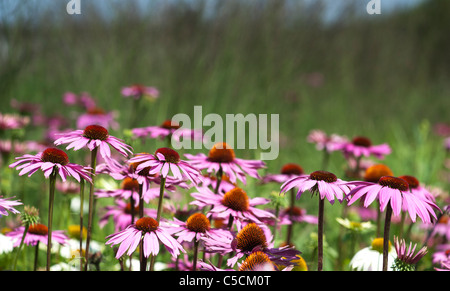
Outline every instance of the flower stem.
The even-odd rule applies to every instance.
[[[214,193],[217,194],[219,193],[220,185],[222,180],[223,172],[221,165],[218,171],[217,170],[216,179],[216,185]]]
[[[166,179],[165,177],[161,177],[160,191],[159,195],[159,199],[157,213],[156,221],[157,221],[159,225],[159,221],[160,222],[163,205],[164,192],[165,188]],[[152,256],[151,258],[150,267],[150,271],[154,271],[155,256]]]
[[[29,223],[25,224],[24,232],[22,236],[22,238],[14,260],[13,268],[14,272],[16,270],[16,266],[18,258],[19,255],[23,246],[24,240],[29,228]]]
[[[80,271],[84,270],[83,269],[83,263],[82,252],[83,246],[82,248],[83,242],[83,215],[84,191],[84,179],[81,179],[80,184],[80,234],[79,241],[80,239],[79,246],[80,266]]]
[[[389,236],[391,220],[392,212],[392,208],[390,204],[388,204],[386,209],[385,220],[384,230],[383,245],[383,271],[387,271],[388,266],[388,262],[389,242]]]
[[[89,248],[92,230],[93,219],[94,191],[95,172],[96,166],[96,162],[98,147],[95,147],[91,152],[91,177],[92,181],[90,185],[89,202],[88,224],[85,252],[85,265],[84,269],[86,272],[89,264],[88,257],[89,259]]]
[[[35,255],[34,264],[33,271],[37,271],[38,260],[39,248],[39,240],[36,244],[35,249]]]
[[[318,225],[318,271],[322,271],[323,269],[323,240],[324,212],[324,199],[320,199],[320,196],[319,199],[319,204]]]
[[[51,175],[50,174],[49,183],[50,184],[49,191],[49,199],[48,220],[48,233],[47,254],[47,261],[46,270],[49,271],[50,269],[51,252],[52,240],[52,236],[53,214],[53,210],[55,187],[56,178],[57,172],[56,168],[54,168]]]
[[[158,223],[160,222],[163,205],[164,192],[166,179],[165,177],[161,177],[161,181],[160,190],[158,206],[157,212],[157,216],[156,220]]]
[[[192,271],[196,271],[197,267],[198,248],[199,244],[199,240],[195,239],[194,243],[194,247],[193,262],[193,266]]]
[[[286,242],[289,245],[291,245],[291,241],[292,237],[294,223],[293,218],[293,212],[295,204],[295,191],[293,187],[290,192],[290,198],[289,219],[291,223],[288,226],[288,228]],[[278,218],[278,215],[277,216]]]

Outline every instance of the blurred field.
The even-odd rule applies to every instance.
[[[82,0],[82,15],[66,15],[65,10],[66,1],[55,1],[55,7],[48,11],[22,3],[14,11],[18,16],[11,21],[11,15],[3,18],[0,27],[0,105],[3,112],[13,112],[9,104],[12,99],[41,104],[48,114],[68,115],[70,110],[62,105],[62,96],[66,91],[91,93],[105,109],[118,111],[121,128],[115,135],[122,136],[131,114],[131,102],[120,95],[120,88],[135,83],[158,87],[162,96],[154,103],[145,105],[138,119],[139,126],[156,125],[178,113],[192,114],[195,105],[203,105],[203,114],[274,113],[280,116],[281,147],[279,159],[269,162],[266,172],[277,172],[285,162],[298,162],[308,173],[320,167],[321,155],[306,139],[308,132],[316,128],[350,137],[360,135],[370,137],[374,144],[389,143],[394,151],[385,161],[395,173],[415,175],[425,183],[446,186],[439,176],[445,155],[441,139],[432,132],[433,123],[450,122],[449,108],[450,46],[450,2],[445,0],[429,0],[409,10],[372,16],[365,15],[365,2],[352,1],[331,24],[322,21],[323,7],[319,5],[308,6],[301,1],[245,1],[226,0],[213,5],[208,1],[149,1],[148,10],[139,9],[130,1],[110,1],[111,12],[106,17],[98,8]],[[332,155],[330,169],[342,176],[344,159],[337,153]],[[30,131],[28,139],[39,138],[41,131]],[[273,185],[262,187],[268,192],[279,189]],[[243,156],[255,158],[254,153],[244,151]],[[339,214],[340,207],[326,208]],[[315,213],[315,201],[308,212]],[[330,231],[330,237],[338,235]],[[307,204],[311,199],[304,197]]]

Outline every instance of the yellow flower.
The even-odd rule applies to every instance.
[[[79,239],[80,235],[80,226],[78,225],[69,225],[68,230],[69,237],[77,239]],[[87,231],[85,227],[83,227],[82,233],[83,239],[85,239],[87,234]]]

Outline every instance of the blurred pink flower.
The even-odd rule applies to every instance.
[[[143,97],[145,97],[151,99],[155,99],[159,97],[159,92],[155,87],[151,87],[145,86],[138,84],[136,84],[131,86],[122,88],[121,93],[124,97],[131,97],[135,99],[139,99]]]
[[[85,113],[80,115],[77,119],[77,128],[84,128],[90,125],[98,125],[108,129],[110,128],[116,130],[119,128],[119,124],[116,122],[115,117],[113,112],[106,112],[103,110],[98,108],[94,108],[89,110]]]
[[[152,126],[140,128],[136,128],[132,129],[132,133],[134,137],[143,139],[147,138],[160,139],[172,138],[178,142],[182,139],[189,139],[202,141],[203,137],[203,132],[200,130],[194,130],[180,127],[180,125],[170,120],[165,120],[161,125],[157,126]]]
[[[388,144],[373,145],[370,139],[363,137],[354,137],[352,142],[348,142],[343,144],[337,147],[344,153],[345,157],[352,156],[358,158],[358,157],[365,156],[365,157],[374,156],[379,159],[383,159],[385,155],[391,154],[391,149]]]
[[[275,182],[278,183],[284,183],[289,180],[299,176],[303,174],[303,168],[300,166],[294,163],[290,163],[283,165],[279,174],[268,174],[263,177],[262,180],[263,183]]]
[[[316,144],[316,149],[320,151],[322,150],[326,150],[327,152],[331,152],[335,151],[340,150],[345,143],[348,143],[348,139],[346,137],[337,135],[338,134],[332,134],[329,136],[323,131],[321,130],[315,129],[311,131],[307,137],[308,142]]]
[[[24,204],[18,200],[10,200],[15,197],[5,198],[1,198],[1,195],[0,197],[0,218],[3,216],[8,216],[8,211],[14,214],[16,214],[21,213],[13,207]]]
[[[15,114],[6,114],[0,113],[0,130],[6,130],[23,128],[24,127],[30,123],[30,118],[26,116],[22,116]]]

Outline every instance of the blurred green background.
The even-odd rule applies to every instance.
[[[131,116],[131,101],[120,96],[120,88],[136,83],[157,87],[160,91],[160,98],[154,103],[146,104],[138,119],[138,126],[156,125],[178,113],[192,114],[195,105],[203,105],[203,114],[280,114],[280,158],[268,162],[267,172],[277,172],[285,162],[298,162],[309,173],[321,165],[321,154],[305,139],[310,130],[317,129],[350,137],[357,135],[370,137],[374,144],[389,143],[393,150],[384,162],[398,175],[408,174],[417,176],[423,183],[445,186],[447,182],[440,177],[445,155],[441,138],[433,133],[433,124],[450,122],[450,37],[450,0],[424,0],[403,9],[385,11],[382,0],[382,15],[368,15],[365,9],[368,1],[345,1],[330,14],[326,1],[234,1],[146,1],[104,1],[99,5],[82,0],[81,15],[67,15],[66,0],[53,1],[50,6],[38,1],[1,1],[0,45],[0,105],[3,113],[12,112],[10,100],[39,103],[47,114],[69,115],[70,109],[63,106],[62,97],[65,92],[89,92],[106,111],[117,111],[121,128],[115,134],[121,138]],[[344,159],[340,154],[332,154],[330,169],[342,177]],[[255,152],[244,152],[242,157],[257,158]],[[40,131],[35,131],[27,139],[39,138]],[[277,185],[266,191],[279,190]]]
[[[38,1],[16,1],[4,8],[0,28],[1,55],[0,76],[1,107],[7,112],[12,99],[40,103],[48,113],[67,113],[61,103],[64,92],[90,92],[106,110],[119,110],[122,124],[130,118],[129,101],[120,96],[122,86],[138,83],[157,87],[161,93],[158,103],[139,118],[139,126],[158,124],[177,113],[192,114],[194,105],[202,105],[204,114],[279,113],[283,148],[291,154],[280,153],[281,160],[289,160],[292,155],[299,158],[312,149],[304,143],[307,134],[313,127],[348,136],[367,135],[376,143],[412,140],[414,131],[425,119],[431,123],[448,122],[450,61],[449,19],[450,3],[444,0],[418,1],[417,5],[376,15],[366,14],[366,1],[346,1],[330,18],[324,1],[125,1],[100,1],[101,5],[93,1],[81,1],[82,14],[68,16],[65,5],[69,2],[61,0],[45,6]]]

